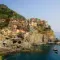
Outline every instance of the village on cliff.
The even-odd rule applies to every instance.
[[[21,16],[17,15],[17,13],[11,10],[7,9],[7,7],[5,5],[1,4],[0,6],[0,10],[2,13],[0,15],[0,49],[4,49],[4,48],[9,50],[10,48],[10,50],[15,49],[21,50],[24,49],[30,49],[34,47],[35,46],[43,44],[54,43],[55,39],[55,35],[54,32],[51,27],[47,22],[47,21],[36,18],[33,18],[27,19],[24,17],[20,15]],[[5,10],[3,9],[7,10],[5,12],[7,13],[2,12]],[[8,18],[6,14],[6,13],[9,14]],[[12,15],[14,16],[11,16]],[[2,17],[3,16],[5,17]]]

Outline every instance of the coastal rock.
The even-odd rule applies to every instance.
[[[0,13],[1,11],[0,18],[0,45],[1,47],[5,46],[3,47],[8,47],[14,50],[15,49],[19,48],[20,50],[21,48],[28,49],[32,49],[30,48],[34,45],[32,44],[35,44],[35,46],[42,44],[45,44],[49,42],[54,42],[55,41],[55,37],[54,32],[51,28],[51,27],[48,23],[47,25],[47,21],[36,18],[27,19],[23,16],[18,14],[12,10],[7,7],[3,7],[5,6],[0,4],[1,8],[0,6]]]
[[[27,42],[23,42],[22,44],[21,42],[21,47],[26,49],[30,49],[32,45],[30,44],[32,43]]]

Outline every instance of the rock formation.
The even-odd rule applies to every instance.
[[[28,20],[24,17],[23,16],[18,14],[4,5],[2,5],[4,4],[0,5],[1,7],[0,8],[0,12],[2,12],[0,15],[0,46],[2,47],[6,47],[9,48],[7,47],[14,49],[15,48],[19,49],[18,48],[24,49],[22,48],[29,49],[31,48],[35,45],[45,44],[49,42],[54,42],[55,40],[55,36],[53,31],[48,23],[44,20],[43,20],[36,18],[32,18]]]

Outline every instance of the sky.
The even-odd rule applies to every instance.
[[[60,0],[0,0],[0,4],[5,4],[6,5],[11,9],[24,16],[27,18],[33,18],[31,17],[39,18],[43,20],[44,20],[48,21],[48,25],[49,23],[54,31],[55,32],[60,32]]]

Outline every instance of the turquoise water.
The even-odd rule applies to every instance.
[[[39,48],[42,50],[43,50],[43,52],[35,53],[23,53],[13,54],[5,56],[4,57],[5,60],[60,60],[60,46],[59,45],[55,45],[51,46],[50,44],[50,46],[46,45],[47,46],[44,45]],[[59,51],[57,52],[53,51],[53,48],[55,48]]]

